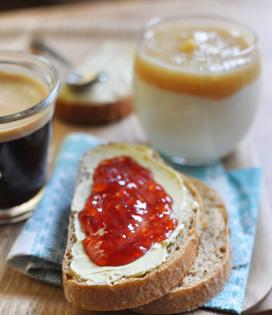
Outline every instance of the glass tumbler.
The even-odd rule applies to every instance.
[[[140,120],[150,142],[161,154],[175,163],[193,165],[202,165],[209,164],[231,153],[246,135],[256,115],[259,100],[261,84],[261,68],[256,36],[251,30],[239,23],[221,17],[211,16],[185,16],[181,17],[155,18],[147,23],[138,45],[135,58],[134,69],[134,90],[135,106]]]
[[[20,89],[26,88],[18,85],[18,80],[32,80],[37,83],[37,86],[33,85],[32,89],[29,93],[36,93],[35,89],[42,86],[44,90],[44,96],[37,104],[24,104],[26,107],[18,106],[20,101],[20,96],[11,106],[11,108],[5,108],[5,101],[0,101],[0,223],[8,223],[17,222],[30,216],[33,209],[42,196],[44,186],[46,182],[47,160],[49,146],[51,134],[51,123],[58,91],[60,85],[58,75],[55,69],[46,59],[29,54],[18,52],[0,52],[0,81],[8,76],[9,80],[10,90],[16,93],[15,83]],[[8,91],[4,96],[6,100],[11,96]]]

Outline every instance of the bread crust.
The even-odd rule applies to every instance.
[[[124,117],[130,114],[133,110],[132,96],[128,96],[117,101],[110,103],[105,103],[101,104],[95,103],[88,103],[72,102],[61,97],[58,98],[56,104],[56,109],[55,113],[58,118],[63,121],[78,124],[89,124],[96,125],[108,123],[115,121]]]
[[[74,279],[69,266],[71,258],[71,248],[74,242],[73,231],[73,214],[70,218],[68,236],[68,240],[62,266],[63,276],[63,284],[65,297],[71,303],[84,309],[89,310],[105,311],[110,310],[119,310],[136,307],[148,303],[165,295],[178,285],[185,276],[191,267],[197,254],[199,239],[199,233],[197,225],[197,213],[195,213],[192,217],[186,240],[175,253],[172,257],[168,259],[160,266],[140,277],[133,277],[122,279],[112,284],[94,285],[88,285],[81,281]],[[185,183],[193,197],[199,204],[198,212],[201,212],[202,202],[200,195],[189,180],[185,178]]]
[[[195,179],[190,179],[200,192],[203,200],[207,199],[221,211],[225,221],[226,226],[225,230],[226,238],[226,244],[225,248],[226,250],[224,259],[221,265],[211,274],[202,281],[194,285],[186,287],[180,287],[176,288],[168,294],[157,300],[133,310],[134,311],[145,314],[171,314],[191,311],[203,305],[220,292],[228,278],[231,270],[231,250],[229,234],[229,230],[227,226],[227,212],[221,199],[215,191],[200,181]]]

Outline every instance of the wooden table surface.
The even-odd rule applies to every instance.
[[[152,1],[124,1],[98,2],[56,7],[52,8],[19,11],[11,13],[0,14],[0,49],[24,47],[25,43],[24,36],[33,30],[42,32],[46,29],[57,42],[56,34],[52,28],[52,24],[59,23],[60,32],[68,33],[71,37],[77,30],[87,31],[89,26],[105,24],[110,26],[123,24],[133,34],[137,33],[144,21],[155,15],[201,13],[217,14],[227,16],[245,23],[255,30],[259,38],[259,44],[263,58],[263,92],[259,112],[254,125],[250,133],[250,138],[259,157],[260,162],[263,167],[269,195],[272,191],[272,161],[271,157],[272,149],[272,125],[271,121],[272,113],[272,90],[271,85],[272,73],[272,43],[271,39],[272,27],[272,0],[223,0],[219,1],[213,0],[154,0]],[[14,240],[20,231],[22,224],[17,224],[0,228],[0,315],[27,314],[88,314],[68,305],[65,300],[61,289],[31,279],[12,270],[5,265],[4,260]],[[52,148],[53,156],[66,133],[75,130],[89,131],[106,139],[129,142],[140,142],[146,139],[135,115],[131,116],[119,122],[105,127],[87,128],[77,128],[55,121]],[[69,57],[73,58],[73,51],[79,51],[81,47],[73,47]],[[122,33],[117,27],[116,37],[123,37]],[[93,37],[100,36],[95,33]]]

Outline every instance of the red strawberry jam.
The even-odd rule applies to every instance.
[[[172,218],[172,206],[173,202],[171,198],[165,191],[162,186],[155,181],[150,171],[140,165],[133,158],[126,156],[121,156],[105,160],[100,163],[95,170],[93,177],[93,184],[91,193],[87,200],[84,208],[79,214],[79,218],[86,235],[83,243],[86,253],[95,264],[101,266],[118,266],[130,263],[142,256],[151,248],[154,243],[163,241],[168,238],[177,225],[176,219]]]

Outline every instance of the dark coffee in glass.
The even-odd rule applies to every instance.
[[[54,69],[46,60],[30,55],[18,53],[9,53],[8,55],[0,52],[0,57],[6,61],[0,64],[0,223],[16,222],[27,217],[41,198],[46,179],[47,159],[51,133],[51,122],[54,110],[54,105],[59,85],[56,73]]]
[[[19,139],[8,141],[0,143],[0,209],[5,209],[17,206],[26,202],[38,194],[45,184],[46,178],[46,170],[47,154],[50,137],[50,122],[48,122],[36,131]]]

